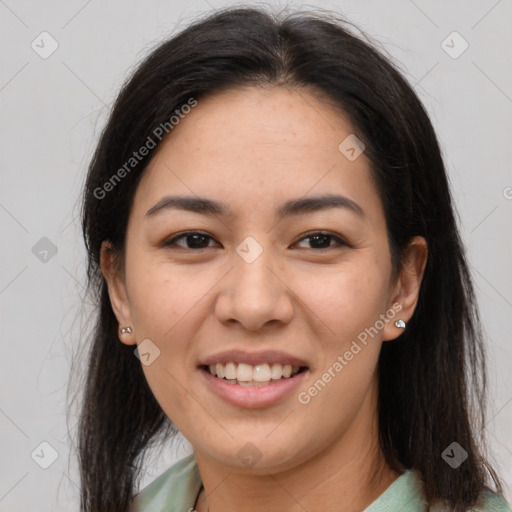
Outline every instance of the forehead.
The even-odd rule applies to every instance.
[[[354,160],[348,159],[340,149],[340,144],[354,133],[354,129],[341,111],[311,92],[280,87],[246,87],[239,89],[231,89],[199,100],[196,106],[180,120],[160,146],[139,184],[136,201],[148,209],[168,192],[211,197],[235,204],[235,210],[252,208],[256,211],[265,202],[282,203],[285,198],[338,192],[358,202],[377,198],[371,177],[369,161],[363,153]]]

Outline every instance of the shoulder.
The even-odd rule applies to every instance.
[[[471,509],[471,512],[512,512],[510,505],[505,501],[504,497],[493,492],[489,491],[485,491],[482,495],[479,502],[475,507]]]
[[[193,454],[177,462],[158,477],[133,498],[130,512],[165,512],[169,510],[181,510],[185,512],[193,508],[202,484],[196,461]]]
[[[429,510],[432,512],[451,512],[451,508],[438,504],[434,505],[429,508],[424,496],[422,479],[417,471],[413,470],[407,470],[392,483],[364,512],[425,512]],[[503,497],[488,490],[483,492],[478,503],[472,508],[467,512],[512,512],[512,510]]]
[[[473,507],[466,509],[469,512],[512,512],[512,510],[509,505],[505,500],[503,496],[497,494],[490,491],[486,491],[481,494],[479,501]],[[451,512],[452,508],[450,507],[439,504],[434,506],[429,510],[432,512]]]
[[[403,474],[398,477],[371,505],[362,512],[423,512],[427,510],[427,504],[424,498],[421,480],[418,473],[413,470],[406,470]]]

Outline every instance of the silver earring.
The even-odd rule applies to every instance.
[[[132,333],[132,331],[131,327],[123,327],[125,328],[121,328],[120,332],[122,333],[120,334]]]
[[[395,322],[395,326],[399,328],[405,329],[406,327],[406,323],[402,320],[400,319]]]

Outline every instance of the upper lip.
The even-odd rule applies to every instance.
[[[213,365],[219,363],[226,363],[230,362],[250,364],[254,366],[259,364],[268,363],[270,364],[277,363],[284,365],[301,366],[307,366],[307,363],[303,359],[288,353],[280,351],[270,350],[250,352],[242,350],[231,350],[217,353],[206,357],[201,361],[199,365]]]

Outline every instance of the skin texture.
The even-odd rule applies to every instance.
[[[120,335],[120,341],[131,346],[148,338],[160,349],[160,356],[143,370],[154,395],[170,419],[193,446],[206,493],[202,492],[196,505],[197,511],[238,511],[361,510],[377,498],[398,475],[387,466],[378,446],[376,367],[381,344],[395,339],[402,331],[393,324],[398,317],[407,322],[414,312],[427,256],[426,242],[420,237],[413,238],[399,276],[393,279],[383,208],[371,176],[370,163],[365,154],[350,162],[337,147],[354,130],[346,118],[311,91],[277,88],[250,87],[227,91],[200,100],[164,141],[142,177],[134,199],[128,222],[124,271],[117,271],[107,241],[102,250],[102,271],[108,283],[111,302],[120,326],[131,326],[134,333]],[[305,405],[298,401],[296,392],[279,404],[253,409],[231,405],[213,393],[196,367],[204,357],[228,349],[277,349],[306,359],[309,369],[300,392],[309,389],[362,332],[395,304],[401,309],[331,381]],[[333,208],[278,220],[273,211],[287,200],[326,194],[340,194],[357,203],[365,212],[362,217],[344,208]],[[229,204],[234,217],[209,216],[172,208],[150,218],[144,214],[166,195],[202,196]],[[263,253],[249,265],[235,250],[248,235],[260,243]],[[201,251],[190,247],[184,237],[171,246],[160,245],[185,231],[199,230],[208,235]],[[247,469],[236,453],[250,441],[262,454],[257,464]],[[305,235],[321,229],[345,240],[349,245],[337,245],[337,238],[326,239],[321,251]]]

